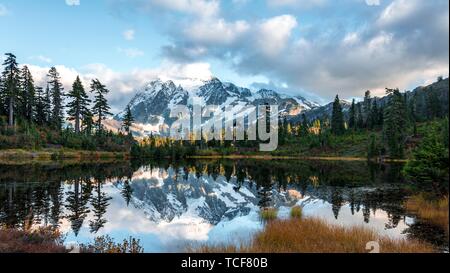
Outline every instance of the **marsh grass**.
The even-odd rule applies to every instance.
[[[278,210],[274,208],[262,208],[260,212],[260,217],[262,221],[272,221],[276,219],[277,219],[278,214]]]
[[[445,229],[448,235],[449,231],[449,211],[448,196],[443,198],[439,200],[429,200],[422,195],[416,195],[409,198],[406,202],[405,206],[407,210],[415,214],[420,218],[428,221]]]
[[[296,206],[292,208],[290,213],[291,217],[292,218],[297,219],[301,219],[303,215],[303,210],[301,206]]]
[[[256,234],[253,238],[250,243],[239,246],[223,245],[225,246],[201,246],[195,249],[191,249],[192,252],[203,253],[312,253],[366,253],[370,251],[366,249],[367,243],[374,241],[380,243],[380,252],[385,253],[427,253],[434,252],[433,247],[427,244],[416,241],[404,240],[396,240],[386,237],[382,237],[372,230],[361,227],[357,227],[347,228],[329,224],[319,219],[310,218],[300,219],[295,219],[286,220],[276,220],[268,222],[264,230]]]
[[[42,228],[31,231],[23,231],[14,229],[0,228],[0,253],[64,253],[66,250],[63,243],[61,234],[56,230],[48,228]]]

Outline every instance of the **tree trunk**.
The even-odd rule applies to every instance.
[[[14,98],[12,97],[10,97],[9,104],[9,126],[14,126],[14,108],[13,110],[14,100],[13,102]]]
[[[75,120],[75,133],[79,134],[80,132],[80,117],[78,116],[81,116],[77,113]]]

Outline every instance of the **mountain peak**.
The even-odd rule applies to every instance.
[[[137,123],[143,126],[141,128],[152,128],[151,132],[156,133],[157,128],[168,128],[172,124],[174,120],[170,118],[170,113],[173,108],[178,105],[188,105],[190,100],[193,96],[200,97],[204,105],[217,105],[223,109],[226,107],[232,107],[236,111],[240,111],[246,106],[256,106],[268,102],[276,104],[286,113],[293,115],[313,108],[315,104],[304,99],[297,99],[292,96],[280,94],[274,90],[262,89],[254,93],[247,88],[240,87],[230,82],[222,82],[218,77],[212,77],[208,80],[182,79],[171,80],[157,79],[150,82],[139,92],[135,96],[128,104]],[[143,136],[148,135],[148,132],[145,130],[134,133]],[[120,120],[124,113],[116,115],[116,119]],[[190,84],[193,88],[188,88]]]

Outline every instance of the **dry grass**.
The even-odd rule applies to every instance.
[[[448,235],[449,229],[449,211],[448,196],[440,200],[434,201],[427,200],[423,195],[417,195],[408,199],[405,205],[406,209],[415,214],[420,218],[440,226],[444,228]]]
[[[291,214],[291,218],[297,219],[301,219],[303,215],[303,212],[302,207],[298,206],[296,206],[292,208],[291,211],[290,216]]]
[[[37,151],[18,149],[9,149],[5,150],[0,150],[0,163],[14,165],[19,164],[24,162],[27,163],[41,162],[50,163],[57,160],[72,161],[76,162],[93,161],[111,162],[118,160],[128,160],[130,157],[129,153],[96,151],[89,151],[65,149],[42,149]]]
[[[62,253],[67,252],[62,242],[61,238],[61,234],[57,231],[49,229],[40,229],[33,231],[21,231],[13,229],[4,229],[0,228],[0,253]]]
[[[425,253],[434,252],[433,247],[427,244],[415,241],[403,240],[395,240],[388,238],[379,236],[373,231],[360,227],[346,228],[329,224],[319,219],[306,218],[306,219],[277,220],[269,222],[263,231],[257,234],[249,244],[240,247],[228,246],[218,246],[214,247],[202,246],[193,250],[193,252],[206,253],[234,253],[238,252],[245,253],[367,253],[366,246],[368,242],[375,241],[379,243],[381,253]]]
[[[264,221],[271,221],[277,219],[278,214],[278,210],[274,208],[263,208],[265,209],[261,209],[260,214],[260,218]]]

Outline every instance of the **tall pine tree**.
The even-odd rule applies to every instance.
[[[407,115],[405,102],[404,98],[398,89],[386,89],[386,92],[389,96],[389,100],[384,112],[383,133],[384,142],[386,143],[388,148],[389,154],[392,158],[402,158],[404,154],[406,135],[405,133],[407,128]]]
[[[373,99],[372,107],[371,108],[371,112],[369,116],[370,119],[369,128],[372,129],[376,128],[379,124],[380,126],[379,115],[378,104],[377,99]]]
[[[361,103],[358,103],[357,106],[357,128],[361,129],[364,128],[364,118],[363,116]]]
[[[20,78],[20,70],[19,70],[15,55],[11,53],[6,53],[6,59],[3,64],[4,68],[2,75],[3,89],[4,97],[6,102],[6,106],[8,114],[8,122],[9,126],[14,126],[14,120],[15,110],[17,106],[17,102],[20,92],[19,88]]]
[[[109,90],[97,79],[93,80],[92,79],[91,88],[91,92],[95,94],[94,97],[93,115],[96,117],[96,126],[97,132],[101,133],[103,130],[102,121],[109,115],[113,115],[109,112],[110,108],[108,104],[107,100],[105,96],[108,94]]]
[[[363,119],[364,121],[364,126],[366,127],[370,127],[371,125],[371,110],[372,102],[371,93],[368,89],[365,93],[363,104],[363,113],[365,118]]]
[[[78,76],[73,84],[72,89],[67,95],[70,99],[70,101],[67,105],[68,109],[69,120],[75,121],[75,133],[80,133],[80,124],[83,117],[89,111],[88,106],[90,102],[89,98],[83,86],[79,76]]]
[[[51,96],[49,84],[47,84],[46,90],[43,99],[44,110],[45,116],[45,124],[48,126],[52,125],[51,124],[51,117],[52,109]]]
[[[3,79],[0,75],[0,117],[7,114],[6,113],[6,106],[4,93],[5,95],[4,88]],[[2,122],[1,118],[0,118],[0,122]]]
[[[63,98],[64,96],[63,91],[64,89],[60,81],[60,77],[55,67],[52,67],[47,75],[49,79],[50,91],[51,98],[53,107],[51,111],[50,120],[51,125],[54,129],[61,130],[64,121],[63,104]]]
[[[42,87],[36,87],[36,108],[35,121],[38,125],[42,126],[46,124],[47,120],[47,113],[45,107],[45,95]]]
[[[300,128],[301,132],[301,136],[303,137],[306,137],[308,135],[309,129],[308,121],[306,116],[303,112],[302,116],[302,120],[301,129]]]
[[[131,127],[134,121],[134,119],[131,110],[130,106],[128,105],[126,109],[126,111],[123,120],[123,126],[128,135],[132,134],[131,133]]]
[[[349,128],[354,129],[355,129],[356,125],[356,109],[355,98],[354,100],[353,98],[352,103],[349,113]]]
[[[35,101],[35,97],[36,89],[35,91],[34,81],[30,71],[27,66],[24,66],[21,71],[21,75],[20,94],[19,98],[21,107],[21,114],[27,121],[32,122],[34,119],[36,102]]]
[[[332,119],[331,122],[331,127],[332,133],[336,135],[340,135],[344,133],[345,131],[344,116],[342,111],[342,107],[340,103],[340,100],[338,95],[337,94],[334,102],[333,105]]]

